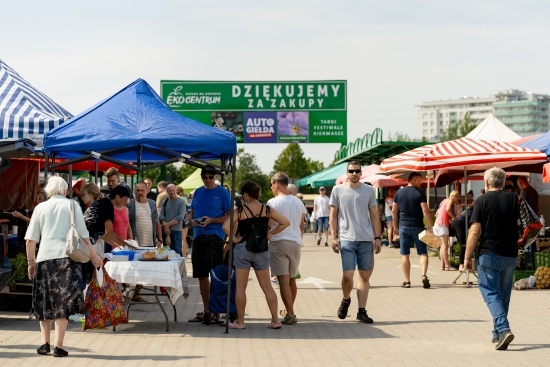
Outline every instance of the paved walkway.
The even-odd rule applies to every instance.
[[[191,280],[191,295],[187,300],[179,299],[177,305],[179,322],[171,322],[170,332],[165,332],[163,314],[153,306],[139,306],[131,310],[129,324],[118,327],[116,333],[109,330],[83,332],[77,324],[69,324],[64,347],[71,353],[67,359],[35,354],[40,341],[38,323],[27,319],[23,313],[0,313],[0,360],[2,365],[23,367],[30,366],[186,366],[409,366],[547,366],[550,362],[550,291],[513,291],[510,318],[515,339],[507,351],[495,351],[491,339],[491,322],[489,313],[477,288],[451,284],[457,273],[440,271],[437,259],[432,257],[429,275],[433,287],[428,290],[422,289],[417,257],[412,255],[412,289],[399,288],[402,280],[398,250],[385,248],[377,257],[367,309],[374,322],[371,326],[355,322],[357,299],[353,292],[349,318],[340,321],[335,315],[341,299],[340,281],[341,275],[339,256],[333,253],[330,247],[316,246],[313,235],[307,234],[302,254],[301,275],[296,311],[300,323],[277,330],[267,329],[268,312],[264,297],[252,272],[248,290],[247,329],[225,332],[225,328],[215,325],[208,326],[186,322],[197,311],[201,309],[197,281]]]

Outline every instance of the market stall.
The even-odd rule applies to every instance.
[[[233,181],[231,186],[235,188],[235,162],[237,150],[236,136],[232,133],[220,130],[185,117],[173,112],[144,80],[138,79],[115,94],[47,133],[44,140],[44,149],[46,157],[46,172],[50,167],[53,171],[62,165],[73,164],[90,160],[100,160],[116,164],[139,172],[158,166],[176,162],[186,163],[201,168],[207,165],[212,166],[222,175],[230,173]],[[152,280],[143,278],[142,282],[156,285]],[[62,163],[56,163],[54,159],[67,159]],[[229,251],[229,261],[232,262],[232,251]],[[231,193],[233,201],[235,193],[233,188]]]

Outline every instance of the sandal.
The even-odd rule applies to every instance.
[[[270,322],[272,323],[269,323],[267,327],[270,329],[280,329],[282,328],[282,324],[279,322],[280,323],[276,323]]]
[[[246,329],[246,326],[245,325],[241,325],[235,322],[231,323],[230,323],[228,327],[231,329]]]
[[[446,271],[457,271],[457,269],[451,266],[448,266],[446,269]]]
[[[202,312],[198,312],[193,318],[188,320],[188,322],[203,322],[204,320],[204,316],[203,318],[204,313]]]
[[[403,288],[409,288],[411,287],[411,283],[409,282],[403,282],[401,286]]]

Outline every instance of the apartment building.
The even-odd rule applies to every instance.
[[[473,122],[479,123],[492,114],[508,127],[522,137],[548,131],[550,122],[548,110],[550,99],[550,95],[538,94],[512,89],[509,90],[501,91],[490,97],[472,97],[466,96],[462,98],[427,102],[417,105],[417,124],[418,138],[425,138],[430,141],[439,141],[440,136],[449,126],[463,118],[468,112]]]
[[[493,112],[492,105],[495,101],[495,97],[482,98],[465,96],[459,99],[425,102],[417,106],[420,109],[417,111],[418,131],[418,138],[425,138],[429,141],[439,141],[440,134],[454,123],[460,120],[468,113],[470,113],[470,118],[477,123],[481,122]]]
[[[527,136],[539,133],[544,133],[549,131],[549,115],[548,111],[550,99],[549,95],[531,93],[527,93],[519,90],[511,89],[512,90],[501,91],[495,95],[496,100],[493,104],[493,114],[503,123],[512,130],[521,136]]]

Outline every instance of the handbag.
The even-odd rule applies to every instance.
[[[124,310],[123,297],[116,281],[110,277],[102,266],[95,271],[87,290],[84,304],[85,314],[85,319],[84,330],[91,329],[102,329],[111,326],[128,323],[127,315]]]
[[[83,263],[86,263],[90,261],[91,257],[87,242],[82,238],[80,236],[78,232],[74,226],[75,210],[75,201],[70,199],[71,225],[68,233],[66,237],[66,253],[72,261]]]
[[[543,226],[538,217],[532,209],[528,204],[524,197],[520,196],[518,200],[519,208],[519,214],[518,221],[520,232],[518,242],[518,246],[521,247],[521,246],[526,247],[532,244],[536,239],[536,238]]]
[[[441,242],[439,238],[432,233],[427,230],[424,230],[418,234],[419,239],[426,244],[432,248],[437,249],[441,246]]]

